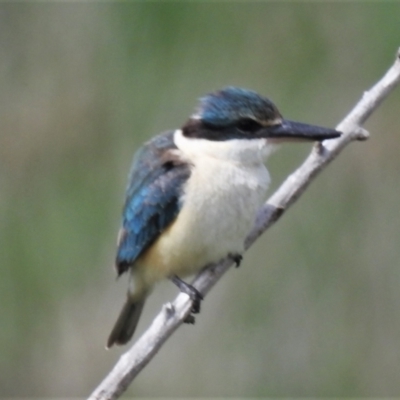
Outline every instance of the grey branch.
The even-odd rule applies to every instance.
[[[366,140],[370,134],[361,126],[372,113],[376,109],[400,81],[400,48],[397,53],[395,63],[387,72],[369,91],[365,92],[360,100],[353,109],[336,128],[344,133],[340,138],[328,141],[314,146],[310,154],[301,166],[289,176],[265,204],[259,212],[255,224],[246,241],[246,249],[250,247],[261,234],[279,219],[279,218],[301,195],[305,191],[309,184],[350,142],[358,140]],[[122,394],[140,371],[147,365],[164,343],[181,324],[190,313],[192,302],[186,294],[180,293],[173,302],[165,305],[144,334],[119,360],[112,370],[90,396],[89,399],[116,399]],[[217,264],[206,267],[194,280],[193,284],[204,296],[211,289],[232,264],[232,260],[227,259]]]

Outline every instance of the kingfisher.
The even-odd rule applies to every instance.
[[[132,338],[147,297],[156,283],[168,278],[193,299],[192,313],[198,312],[202,294],[182,279],[199,271],[208,264],[230,257],[238,266],[242,258],[245,238],[253,225],[257,212],[265,200],[270,177],[264,163],[276,146],[283,141],[321,141],[339,137],[342,133],[333,129],[325,128],[284,119],[272,101],[250,90],[234,87],[228,87],[202,97],[194,112],[180,129],[168,131],[156,136],[142,146],[135,155],[129,175],[121,227],[118,235],[115,265],[118,276],[129,271],[129,286],[126,301],[107,342],[107,348],[125,344]],[[193,322],[193,315],[190,317],[186,322]]]

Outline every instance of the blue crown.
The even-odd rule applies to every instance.
[[[200,99],[200,103],[195,113],[194,117],[198,118],[209,124],[217,126],[225,126],[244,118],[249,118],[258,121],[266,121],[277,118],[279,114],[274,104],[268,98],[264,97],[253,91],[235,87],[228,87],[210,94]]]

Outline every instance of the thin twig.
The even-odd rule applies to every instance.
[[[279,217],[298,199],[318,173],[323,169],[352,141],[368,139],[369,134],[361,126],[383,101],[400,81],[400,48],[397,53],[395,63],[387,72],[369,91],[365,92],[363,96],[353,109],[337,127],[344,134],[339,138],[315,145],[310,154],[302,165],[286,179],[260,210],[253,228],[246,241],[246,249],[250,247],[261,234],[280,218]],[[96,389],[89,398],[91,400],[116,399],[124,392],[135,377],[149,362],[159,350],[163,344],[183,322],[190,312],[192,303],[186,294],[180,293],[174,302],[164,305],[161,311],[153,321],[151,325],[138,341],[121,357],[113,369]],[[206,268],[195,279],[193,285],[204,295],[211,289],[232,264],[231,260],[227,259],[219,263]]]

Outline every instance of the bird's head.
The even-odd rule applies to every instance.
[[[202,139],[208,142],[229,142],[234,141],[236,147],[245,148],[245,142],[261,143],[273,145],[283,141],[321,141],[339,137],[341,133],[335,130],[292,121],[284,119],[273,102],[253,91],[234,87],[229,87],[207,95],[200,99],[198,107],[182,128],[182,135],[189,139]]]

